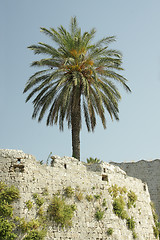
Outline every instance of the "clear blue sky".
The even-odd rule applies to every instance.
[[[40,41],[48,42],[48,38],[40,32],[40,27],[52,27],[56,28],[61,25],[68,27],[72,16],[77,16],[78,22],[83,31],[87,31],[94,27],[97,29],[96,40],[103,38],[101,37],[116,35],[118,41],[110,46],[123,52],[123,66],[125,70],[121,74],[129,80],[128,84],[132,90],[132,94],[127,94],[121,87],[119,89],[122,95],[122,100],[119,105],[120,115],[120,122],[112,121],[108,117],[108,123],[106,131],[103,128],[99,119],[94,133],[88,133],[84,123],[81,133],[81,160],[85,160],[88,157],[97,157],[106,162],[113,161],[119,162],[126,161],[136,161],[142,159],[152,160],[150,159],[160,158],[160,12],[160,0],[99,0],[83,0],[79,1],[75,0],[7,0],[1,2],[0,13],[0,92],[0,148],[19,149],[27,153],[33,154],[39,160],[46,160],[51,151],[54,155],[65,156],[71,156],[71,134],[66,125],[64,132],[59,131],[58,126],[46,127],[45,123],[45,119],[40,123],[31,119],[33,108],[31,102],[25,103],[26,95],[22,93],[27,80],[37,69],[30,67],[31,62],[37,58],[27,47]]]

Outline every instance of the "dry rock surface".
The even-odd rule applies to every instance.
[[[113,197],[110,190],[115,185],[120,189],[126,189],[128,193],[123,193],[122,196],[126,202],[125,209],[129,217],[133,217],[135,224],[135,232],[138,240],[155,240],[153,229],[154,222],[152,212],[150,205],[150,195],[148,189],[147,184],[136,178],[128,176],[125,171],[118,167],[105,162],[90,165],[80,162],[76,159],[71,157],[66,157],[52,156],[51,166],[41,165],[32,155],[23,153],[24,151],[3,149],[0,152],[0,180],[10,185],[15,185],[19,189],[21,197],[17,203],[15,203],[15,212],[19,217],[23,217],[28,221],[33,218],[36,218],[36,209],[33,208],[31,211],[27,211],[25,202],[29,200],[33,200],[33,194],[35,193],[42,194],[46,188],[50,198],[58,192],[63,195],[65,187],[71,187],[74,193],[71,198],[66,198],[66,201],[70,204],[75,204],[76,208],[72,222],[72,227],[68,228],[62,228],[51,222],[47,232],[46,240],[83,240],[133,240],[133,232],[127,228],[126,219],[122,219],[115,214],[113,210]],[[127,209],[127,195],[130,191],[134,192],[137,197],[136,203],[131,208]],[[97,210],[104,212],[103,218],[98,221],[95,216]],[[81,200],[77,200],[76,193],[81,193],[83,197]],[[109,236],[107,232],[109,228],[113,228],[113,234]],[[91,196],[94,198],[91,201],[87,201],[87,196]],[[44,208],[47,207],[47,203],[44,203]],[[107,202],[104,207],[103,202]]]

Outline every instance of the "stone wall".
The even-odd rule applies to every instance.
[[[65,187],[71,186],[74,190],[74,192],[79,191],[83,193],[84,198],[79,202],[74,195],[71,199],[67,199],[68,203],[76,204],[77,208],[73,218],[73,224],[71,228],[67,229],[61,229],[51,222],[47,232],[46,240],[82,240],[129,240],[133,239],[132,231],[127,228],[125,219],[123,220],[114,214],[112,205],[113,199],[108,190],[112,186],[116,184],[121,187],[126,187],[127,191],[134,191],[138,198],[136,202],[136,206],[126,210],[130,218],[132,215],[136,224],[135,231],[138,235],[137,240],[154,240],[153,228],[154,222],[150,205],[150,197],[147,185],[140,180],[132,177],[127,176],[125,172],[118,167],[105,163],[90,165],[80,162],[74,158],[53,156],[52,166],[40,165],[32,155],[25,154],[21,151],[13,150],[0,150],[0,181],[3,181],[10,185],[14,185],[19,188],[21,197],[19,201],[15,203],[15,208],[16,214],[28,220],[36,217],[36,211],[34,207],[30,212],[26,207],[25,203],[28,199],[33,201],[33,193],[37,193],[42,194],[47,187],[49,193],[49,197],[52,198],[53,194],[58,191],[62,195]],[[104,216],[101,221],[97,221],[95,217],[95,213],[98,208],[104,211]],[[99,199],[94,198],[90,203],[86,198],[87,195],[100,195]],[[113,228],[113,236],[107,236],[107,231],[109,227]],[[105,208],[101,205],[106,198],[107,204]],[[123,197],[127,200],[127,194]]]
[[[151,161],[140,160],[142,161],[125,163],[124,162],[120,163],[111,162],[112,165],[118,166],[126,172],[129,176],[137,178],[142,180],[142,181],[147,183],[151,198],[151,199],[155,205],[156,211],[160,220],[160,160],[158,159]]]

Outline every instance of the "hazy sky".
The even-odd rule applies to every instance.
[[[48,42],[49,38],[40,32],[40,27],[52,27],[56,28],[61,25],[68,27],[72,16],[77,16],[79,24],[83,31],[88,31],[95,26],[97,31],[95,40],[114,35],[118,38],[111,48],[119,50],[123,53],[123,63],[124,71],[120,73],[128,79],[128,84],[132,90],[132,94],[127,94],[123,88],[119,87],[122,97],[119,107],[120,113],[120,121],[111,121],[107,114],[107,129],[104,130],[100,120],[98,120],[94,133],[88,133],[85,124],[83,124],[81,135],[81,160],[86,160],[87,157],[97,157],[106,162],[113,161],[119,162],[124,161],[136,161],[142,159],[152,160],[150,159],[160,158],[160,1],[158,0],[93,0],[21,0],[2,0],[0,10],[0,111],[0,148],[15,149],[22,150],[35,156],[39,160],[46,160],[51,151],[54,155],[65,156],[71,156],[71,134],[66,125],[63,133],[59,131],[58,126],[46,127],[45,122],[46,118],[40,123],[31,119],[33,108],[31,101],[25,104],[26,95],[23,94],[24,87],[28,79],[37,69],[30,66],[31,62],[37,59],[31,50],[27,49],[27,46],[38,43],[39,41]]]

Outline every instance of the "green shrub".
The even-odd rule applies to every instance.
[[[103,199],[102,206],[105,207],[106,207],[107,204],[106,199]]]
[[[0,193],[5,187],[6,189],[6,184],[4,182],[0,181]]]
[[[76,194],[75,194],[77,199],[80,201],[84,200],[83,199],[83,193],[81,192],[76,192]]]
[[[66,197],[71,198],[72,197],[74,193],[74,189],[70,186],[69,186],[64,189],[64,190]]]
[[[97,221],[103,220],[102,219],[104,215],[104,211],[101,211],[101,209],[98,209],[95,214],[95,218],[97,219]]]
[[[86,195],[86,199],[90,202],[93,201],[93,196],[91,195]]]
[[[90,164],[100,163],[101,162],[100,159],[89,157],[91,158],[87,158],[87,163]]]
[[[38,196],[38,193],[33,193],[32,195],[35,200]]]
[[[107,233],[108,236],[111,236],[113,233],[113,228],[108,228]]]
[[[141,208],[138,209],[139,215],[141,215]]]
[[[47,186],[46,189],[45,187],[42,193],[43,196],[48,196],[49,194]]]
[[[39,160],[40,165],[43,165],[44,164],[44,160]]]
[[[31,210],[33,206],[33,202],[29,200],[25,202],[26,206],[28,209],[29,210]]]
[[[48,213],[50,217],[51,221],[52,220],[62,227],[68,227],[72,225],[72,218],[74,214],[75,209],[75,205],[69,205],[65,203],[65,200],[57,196],[54,196],[51,202],[51,203],[48,208]]]
[[[118,187],[117,184],[115,184],[111,186],[108,190],[108,191],[113,198],[116,198],[119,194],[123,195],[121,194],[126,194],[127,192],[127,190],[125,186],[123,187]]]
[[[95,197],[96,201],[97,200],[101,198],[102,197],[98,194],[93,196]]]
[[[39,217],[40,215],[41,217],[44,215],[44,211],[42,206],[41,206],[38,211],[37,213]]]
[[[128,229],[133,231],[135,227],[135,222],[133,218],[133,217],[129,218],[128,219],[127,217],[126,222]]]
[[[24,240],[43,240],[46,234],[46,231],[42,230],[37,231],[39,230],[32,230],[32,231],[28,233],[26,237],[25,236]]]
[[[155,236],[158,240],[159,232],[159,231],[157,227],[155,226],[153,226],[154,237]]]
[[[125,210],[124,211],[125,203],[121,195],[120,197],[114,199],[113,204],[113,210],[116,215],[122,219],[126,219],[127,218],[127,214]]]
[[[77,210],[77,208],[75,204],[74,204],[70,205],[70,206],[73,211]]]
[[[122,188],[120,186],[119,189],[120,194],[126,194],[127,193],[127,189],[124,185]]]
[[[113,185],[108,189],[108,191],[113,198],[116,198],[118,196],[119,190],[119,186],[118,188],[117,184]]]
[[[4,217],[0,217],[0,240],[13,240],[17,238],[17,235],[14,233],[13,232],[14,227],[15,227],[14,223],[11,222],[7,219],[2,218]]]
[[[36,192],[35,194],[34,192],[33,197],[35,200],[36,205],[39,207],[41,207],[43,204],[45,200],[43,199],[45,198],[41,198]]]
[[[0,240],[5,240],[3,239],[9,240],[13,240],[17,238],[17,235],[13,232],[15,227],[15,225],[13,222],[12,215],[13,217],[13,208],[11,204],[14,200],[16,200],[20,197],[19,194],[19,190],[15,187],[14,186],[8,187],[5,183],[1,182],[0,183]]]
[[[20,195],[19,197],[19,191],[16,187],[12,186],[11,187],[7,187],[5,184],[1,183],[0,199],[0,202],[5,202],[9,203],[9,204],[18,199],[19,199]]]
[[[153,202],[150,203],[153,217],[155,224],[158,222],[158,215],[156,213],[155,207]]]
[[[11,204],[14,200],[16,200],[20,197],[18,189],[13,186],[9,187],[7,187],[4,183],[0,182],[0,240],[14,240],[18,238],[18,236],[14,233],[18,231],[22,232],[27,233],[27,237],[26,235],[24,239],[27,240],[32,240],[30,239],[37,240],[43,240],[44,238],[44,233],[45,231],[40,230],[39,232],[38,228],[40,227],[40,222],[36,219],[32,219],[31,221],[27,222],[25,220],[18,217],[13,216],[13,208]],[[43,201],[42,200],[38,195],[39,194],[34,194],[35,202],[36,200],[37,205],[41,205]],[[32,208],[33,204],[29,199],[27,202],[26,200],[26,206],[29,210]]]
[[[160,238],[160,222],[158,222],[158,215],[156,214],[155,207],[153,202],[150,203],[153,217],[155,225],[154,227],[153,225],[153,229],[154,235],[157,239],[159,235]]]
[[[3,202],[1,202],[0,205],[0,216],[7,217],[12,217],[13,213],[13,208],[11,204],[9,204],[5,201]]]
[[[44,228],[40,230],[38,229],[40,228],[42,223],[37,219],[33,219],[28,222],[23,219],[20,219],[20,226],[19,226],[22,232],[27,233],[27,236],[23,239],[26,240],[43,240],[46,234],[46,230]],[[43,227],[45,227],[45,225],[43,222]]]
[[[128,201],[127,205],[130,210],[131,206],[134,206],[137,199],[137,198],[136,194],[132,191],[131,190],[128,194]]]
[[[28,222],[23,219],[20,219],[20,228],[23,232],[27,232],[33,230],[34,228],[34,230],[39,228],[40,224],[40,223],[37,219],[33,219],[29,221]]]
[[[137,234],[133,231],[132,232],[133,239],[136,239],[137,238]]]

